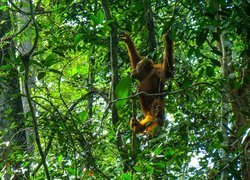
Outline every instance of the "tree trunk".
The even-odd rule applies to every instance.
[[[230,78],[230,75],[235,75],[236,73],[232,64],[232,58],[231,51],[230,47],[226,46],[225,44],[224,34],[221,34],[220,46],[222,54],[221,65],[222,63],[222,75],[224,80],[222,92],[222,126],[224,134],[225,140],[225,145],[229,148],[236,150],[240,153],[241,169],[241,174],[242,178],[247,180],[250,179],[250,159],[249,146],[250,141],[249,134],[243,142],[243,137],[245,132],[247,132],[247,128],[249,128],[250,118],[249,119],[250,101],[250,48],[249,44],[250,34],[248,28],[246,37],[243,36],[245,46],[245,49],[243,53],[243,65],[246,65],[240,71],[241,76],[241,80]],[[228,114],[232,110],[235,120],[233,127],[233,133],[232,137],[235,137],[231,143],[231,144],[228,143],[228,139],[226,135],[226,131],[225,126],[228,126]],[[221,179],[228,179],[224,170],[222,173]],[[240,81],[241,85],[240,88],[234,85]],[[246,12],[249,11],[250,5],[246,10]],[[228,159],[224,156],[224,161]]]
[[[145,22],[147,30],[147,41],[149,49],[150,54],[154,53],[154,51],[157,45],[156,41],[155,32],[154,24],[153,15],[151,4],[151,1],[149,0],[143,0],[144,8],[145,18]]]
[[[29,153],[33,153],[34,149],[34,140],[33,142],[34,136],[34,131],[30,128],[26,130],[27,141],[27,145],[29,152]],[[32,44],[31,41],[26,39],[27,40],[23,40],[22,43],[18,43],[18,47],[17,45],[18,50],[21,54],[25,54],[26,53],[32,48]],[[15,20],[18,21],[18,30],[19,30],[26,25],[25,24],[28,22],[28,15],[24,14],[20,14],[17,18],[21,20]],[[30,109],[28,104],[27,97],[23,96],[22,97],[22,102],[23,110],[25,117],[30,111]],[[35,82],[35,78],[34,76],[30,76],[29,79],[30,88],[34,87]],[[26,1],[22,2],[22,3],[26,2],[26,5],[22,5],[22,10],[25,12],[30,12],[29,6],[27,4],[29,3]],[[24,95],[26,94],[24,86],[24,77],[21,77],[21,85],[20,89]],[[31,34],[31,29],[30,31],[28,26],[27,28],[24,32],[24,34],[22,37],[28,36],[26,37],[32,37]]]
[[[116,99],[115,92],[115,88],[118,82],[118,68],[117,61],[118,43],[117,26],[115,22],[110,23],[111,30],[112,29],[110,33],[110,48],[111,68],[112,73],[111,90],[111,94],[110,92],[111,97],[111,101],[113,101]],[[128,152],[124,148],[121,135],[119,131],[115,134],[117,134],[117,139],[116,143],[123,163],[123,171],[126,172],[130,170],[132,168],[128,165],[131,163],[126,162],[129,160],[128,156]],[[115,130],[117,132],[116,128],[118,120],[119,120],[118,113],[117,109],[114,103],[111,105],[111,109],[112,117],[111,116],[113,126]],[[108,6],[105,0],[102,0],[102,6],[107,20],[112,20],[111,14]]]
[[[250,119],[250,75],[250,30],[249,26],[250,22],[250,15],[249,11],[250,7],[250,3],[245,1],[242,5],[242,9],[246,17],[244,17],[245,20],[243,25],[245,29],[241,33],[241,37],[244,43],[244,47],[242,59],[242,67],[239,72],[240,76],[240,79],[235,79],[234,81],[238,81],[241,83],[240,87],[231,87],[231,92],[230,90],[232,108],[236,121],[234,125],[234,131],[237,136],[238,144],[237,150],[243,152],[240,158],[241,162],[241,170],[243,179],[248,180],[250,179],[250,134],[246,134],[248,129],[249,131]],[[235,73],[233,68],[231,72]]]
[[[0,128],[1,132],[7,131],[1,138],[1,142],[6,142],[2,144],[10,145],[5,147],[0,151],[0,158],[7,163],[2,165],[6,167],[3,169],[7,169],[9,165],[13,168],[16,173],[13,173],[12,178],[10,174],[5,174],[2,179],[19,178],[25,178],[22,174],[17,172],[20,172],[21,162],[13,162],[8,160],[9,155],[14,154],[16,150],[23,152],[27,150],[26,143],[25,126],[24,122],[23,109],[21,100],[19,80],[18,72],[16,67],[12,67],[9,71],[6,71],[7,74],[6,77],[3,77],[4,80],[0,82],[0,115]],[[5,59],[15,58],[14,46],[12,42],[8,42],[0,49],[0,66],[10,65]],[[9,12],[0,11],[0,19],[4,21],[0,29],[0,39],[2,39],[6,33],[10,31],[11,27]],[[0,6],[1,5],[5,4],[0,2]],[[10,128],[15,124],[14,128]]]
[[[26,31],[22,37],[34,37],[29,39],[23,39],[25,40],[19,42],[19,47],[20,57],[24,66],[24,77],[22,80],[23,85],[22,87],[23,93],[25,96],[22,100],[24,105],[25,103],[24,110],[25,113],[30,112],[33,125],[33,131],[35,135],[35,139],[44,169],[46,176],[47,179],[50,179],[50,176],[46,160],[46,156],[42,148],[39,131],[37,118],[36,116],[36,112],[34,104],[32,102],[31,93],[30,89],[33,87],[33,89],[35,84],[34,75],[30,76],[30,65],[29,63],[32,57],[33,52],[37,46],[39,33],[38,30],[38,26],[35,17],[35,9],[34,5],[31,0],[23,0],[19,3],[21,3],[21,10],[27,13],[20,13],[19,16],[19,27],[21,27],[24,25],[22,23],[26,24],[29,20],[27,19],[31,19],[35,32],[35,36],[32,36],[32,29],[28,27]],[[33,142],[32,142],[28,144],[32,146],[33,148]],[[39,4],[37,4],[38,8]],[[40,0],[39,3],[41,2]]]
[[[245,68],[241,70],[241,78],[242,84],[240,88],[235,88],[231,89],[231,101],[233,112],[235,116],[236,120],[234,127],[234,131],[237,136],[238,140],[238,146],[239,150],[243,152],[243,155],[241,157],[241,167],[242,175],[243,179],[248,180],[250,179],[250,135],[245,134],[249,128],[250,122],[250,114],[249,116],[250,108],[250,47],[249,42],[246,42],[245,41],[245,45],[246,45],[243,57],[243,62],[246,66]],[[250,29],[248,29],[248,33],[247,37],[248,41],[249,41],[250,37],[250,32],[249,34]],[[243,139],[244,135],[245,136],[247,137]]]
[[[221,34],[220,37],[219,48],[222,54],[221,59],[221,65],[222,77],[224,80],[222,85],[221,94],[221,121],[220,128],[224,139],[223,146],[228,148],[228,138],[227,131],[226,127],[228,127],[228,120],[231,109],[230,104],[229,90],[229,86],[227,80],[229,76],[230,72],[229,64],[231,63],[232,59],[231,53],[231,49],[227,47],[225,47],[225,43],[224,34]],[[228,157],[227,153],[223,150],[222,151],[222,162],[221,160],[222,165],[225,165],[228,161]],[[226,180],[228,177],[228,173],[226,170],[221,173],[221,180]]]

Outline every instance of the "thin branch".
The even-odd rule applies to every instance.
[[[47,156],[51,147],[53,139],[54,139],[54,136],[56,131],[52,131],[52,134],[50,136],[47,147],[46,148],[44,153],[46,158],[46,156]],[[35,175],[40,168],[43,164],[42,160],[38,165],[33,172],[34,177]]]
[[[33,9],[32,0],[29,0],[31,16],[31,18],[33,22],[35,27],[36,35],[33,46],[27,54],[21,55],[21,58],[23,62],[25,68],[24,83],[24,88],[26,93],[27,99],[31,114],[32,118],[33,125],[35,134],[35,138],[38,149],[39,152],[41,157],[47,179],[51,180],[50,179],[50,177],[48,167],[46,161],[46,157],[43,151],[40,139],[38,124],[37,118],[35,112],[34,105],[33,107],[32,101],[29,84],[28,85],[29,75],[29,65],[30,57],[35,48],[36,48],[38,40],[38,26],[37,26],[33,12],[34,12]]]
[[[99,95],[107,102],[109,101],[107,96],[106,96],[105,92],[102,92],[95,88],[93,88],[93,91],[91,91],[86,94],[85,94],[73,102],[68,109],[65,116],[66,118],[70,112],[71,114],[71,112],[78,104],[84,100],[86,100],[87,97],[95,93],[97,93]]]
[[[208,179],[214,179],[218,176],[229,167],[229,165],[239,158],[244,152],[243,150],[242,152],[238,154],[235,158],[226,164],[220,171],[210,178]]]
[[[32,102],[29,86],[28,82],[29,76],[29,66],[28,62],[26,65],[24,62],[25,69],[24,86],[27,98],[27,99],[31,114],[34,128],[35,136],[35,138],[40,155],[42,159],[43,164],[47,178],[48,179],[50,179],[48,168],[46,162],[45,154],[44,153],[42,149],[38,127],[37,117],[36,117],[34,108]],[[26,60],[25,60],[23,61],[28,61]]]
[[[7,41],[11,39],[12,39],[20,34],[27,28],[31,21],[31,19],[29,19],[23,27],[16,33],[12,35],[4,37],[0,40],[0,43],[4,42],[2,41]]]
[[[36,32],[36,36],[34,45],[36,46],[38,39],[38,27],[36,22],[35,21],[34,16],[35,12],[34,11],[30,13],[27,13],[23,11],[19,8],[11,1],[9,0],[10,4],[17,9],[19,13],[27,15],[31,15],[31,17],[33,13],[33,18],[29,19],[23,27],[16,33],[12,35],[5,37],[3,37],[0,41],[0,43],[4,41],[8,41],[8,40],[12,39],[22,33],[29,25],[32,20],[34,23],[35,28]],[[41,1],[41,0],[37,3],[37,5],[35,9],[37,9]],[[36,48],[33,45],[34,49]],[[33,11],[33,8],[32,9]]]
[[[10,0],[7,1],[21,14],[25,15],[29,15],[30,14],[26,12],[21,9],[16,5],[14,4],[16,3],[14,3]]]
[[[67,104],[62,95],[61,90],[61,81],[63,74],[64,69],[68,66],[67,65],[71,63],[71,61],[70,61],[66,63],[62,69],[60,76],[58,80],[58,89],[60,96],[59,94],[60,99],[65,107],[66,107],[67,111],[65,114],[64,118],[62,118],[62,119],[65,126],[66,128],[67,126],[65,119],[67,119],[67,116],[70,116],[72,120],[74,128],[74,129],[79,136],[77,139],[80,145],[84,151],[86,151],[93,161],[93,169],[97,171],[104,177],[107,179],[109,179],[103,172],[99,170],[95,162],[94,156],[93,156],[91,152],[91,148],[85,138],[81,132],[78,128],[71,113],[71,112],[75,107],[78,104],[86,98],[86,96],[87,96],[93,93],[94,92],[90,92],[84,95],[71,104],[70,107]],[[70,133],[68,132],[70,135],[71,142],[74,144],[74,140]],[[84,157],[86,158],[85,155]],[[80,154],[82,154],[81,152]]]
[[[119,98],[109,102],[112,103],[110,104],[123,100],[132,99],[140,95],[153,96],[161,96],[169,94],[176,94],[191,88],[195,86],[202,85],[208,85],[213,86],[209,83],[205,82],[201,82],[193,84],[188,87],[184,89],[182,89],[175,91],[171,92],[165,91],[162,93],[147,93],[144,91],[142,91],[138,93],[128,97],[123,98]]]
[[[27,12],[26,12],[21,9],[10,0],[7,1],[16,9],[13,9],[9,7],[10,10],[15,11],[16,11],[21,14],[26,15],[31,15],[31,13]],[[45,11],[43,12],[34,12],[34,15],[45,14],[51,13],[54,11]],[[40,0],[37,4],[36,9],[35,7],[35,11],[39,10],[38,9],[38,7],[41,2]]]

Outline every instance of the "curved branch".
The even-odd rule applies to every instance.
[[[44,153],[42,149],[40,138],[38,126],[37,116],[36,118],[35,110],[32,103],[32,99],[31,97],[30,90],[28,82],[29,76],[29,64],[25,64],[24,62],[25,69],[24,86],[24,87],[26,93],[27,99],[31,114],[32,118],[33,125],[35,134],[35,138],[38,149],[42,160],[45,171],[48,180],[50,177],[47,164],[46,163],[46,158]]]
[[[10,0],[7,1],[21,14],[28,15],[30,14],[26,12],[21,9]]]
[[[78,104],[84,100],[86,100],[87,97],[95,93],[100,94],[102,95],[100,95],[107,103],[108,101],[108,99],[104,93],[99,91],[100,90],[95,89],[94,90],[89,92],[86,94],[85,94],[79,98],[74,102],[71,104],[67,111],[65,115],[66,118],[70,112],[71,114],[71,112]]]
[[[20,34],[27,28],[31,21],[31,19],[29,19],[23,27],[16,33],[12,35],[5,37],[3,37],[0,41],[0,43],[4,41],[7,41],[19,35]]]
[[[23,62],[25,70],[24,79],[24,87],[27,98],[28,104],[31,114],[33,126],[35,134],[35,139],[42,162],[47,179],[50,179],[50,176],[48,168],[46,161],[46,156],[42,148],[40,137],[39,133],[38,122],[35,112],[34,105],[33,107],[32,101],[29,84],[28,85],[29,75],[29,65],[30,57],[35,48],[36,48],[38,40],[38,27],[35,20],[33,8],[32,4],[32,0],[29,0],[31,16],[31,18],[33,22],[35,27],[36,35],[33,46],[27,54],[21,55],[21,58]]]
[[[244,154],[245,151],[243,151],[239,153],[235,158],[230,161],[221,169],[220,170],[220,171],[211,177],[207,178],[210,179],[212,179],[210,180],[214,179],[227,169],[230,165],[234,162],[243,154]],[[249,149],[250,146],[249,146],[247,147],[245,148],[248,149]]]
[[[9,7],[10,10],[15,11],[15,10],[19,13],[25,15],[31,15],[31,13],[27,12],[26,12],[21,9],[16,5],[11,1],[13,0],[8,0],[8,2],[16,9],[13,9]],[[51,11],[45,11],[43,12],[34,12],[34,14],[37,14],[35,15],[40,14],[45,14],[53,12]],[[35,11],[39,10],[38,9],[38,7],[41,2],[41,0],[37,3],[36,9],[35,7]]]

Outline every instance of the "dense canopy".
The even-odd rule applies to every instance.
[[[109,0],[0,0],[0,7],[0,175],[5,179],[162,179],[250,179],[250,1],[215,0],[171,0],[167,1],[157,0],[129,0],[125,1]],[[162,63],[164,42],[162,36],[170,29],[174,44],[175,76],[166,83],[163,93],[165,104],[165,124],[154,138],[149,135],[133,133],[129,125],[130,120],[135,114],[139,120],[142,116],[136,88],[138,82],[130,77],[131,69],[125,44],[119,37],[119,33],[126,32],[132,37],[141,57],[147,57],[157,63]]]

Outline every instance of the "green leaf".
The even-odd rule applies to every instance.
[[[121,178],[123,180],[130,180],[131,178],[131,174],[130,173],[126,173],[122,175]]]
[[[39,61],[31,60],[30,61],[30,65],[36,65],[42,68],[44,68],[43,63],[42,65]]]
[[[203,46],[201,45],[205,42],[209,31],[207,29],[203,29],[197,36],[196,41],[197,46]]]
[[[40,80],[43,79],[45,77],[46,73],[44,72],[40,72],[37,77],[39,81]]]
[[[131,79],[128,75],[127,77],[121,79],[118,83],[115,89],[115,93],[118,99],[119,98],[124,98],[128,97],[128,95],[131,89],[132,80]],[[126,104],[127,100],[126,98],[125,100],[121,100],[117,102],[116,103],[117,108],[120,109]]]
[[[61,75],[62,74],[61,71],[59,71],[55,69],[49,69],[49,72],[51,72]]]
[[[102,22],[104,20],[105,16],[102,10],[101,9],[97,12],[97,16],[100,22]]]
[[[57,63],[58,61],[59,63],[59,61],[55,54],[50,54],[46,59],[46,61],[44,63],[45,66],[49,67]]]
[[[165,163],[155,163],[154,166],[155,168],[160,169],[164,169],[165,165]]]
[[[218,67],[222,66],[221,65],[220,61],[219,61],[215,59],[210,59],[212,64],[213,65]]]
[[[104,20],[105,16],[102,10],[99,10],[96,15],[95,17],[95,15],[91,15],[90,17],[92,21],[93,21],[95,25],[101,24]]]
[[[164,155],[166,157],[172,156],[175,152],[175,151],[171,149],[167,151]]]
[[[139,172],[142,171],[142,168],[138,166],[135,166],[133,167],[135,171]]]
[[[217,55],[221,56],[222,54],[220,51],[214,48],[213,48],[211,52]]]
[[[192,47],[188,49],[187,57],[188,55],[189,59],[194,52],[194,48]]]
[[[12,112],[13,112],[13,109],[9,108],[5,110],[5,114],[8,115]]]
[[[201,68],[198,75],[197,74],[197,79],[201,79],[202,78],[204,73],[204,69],[202,68]]]
[[[107,32],[111,31],[111,30],[110,26],[106,25],[100,28],[100,29],[106,32],[109,31]]]
[[[148,165],[146,167],[146,172],[144,173],[151,174],[154,172],[154,168],[152,166]]]
[[[220,142],[223,142],[224,140],[224,139],[223,135],[221,131],[218,131],[216,134],[218,139],[219,139]]]
[[[188,88],[191,84],[192,86],[192,81],[191,81],[187,79],[186,78],[181,87],[183,89],[184,89]]]
[[[61,163],[63,159],[63,155],[60,155],[58,158],[58,163]]]
[[[13,67],[9,64],[5,64],[7,65],[2,65],[1,64],[0,69],[5,70],[11,70]]]
[[[7,6],[5,5],[1,5],[0,8],[0,10],[5,10],[3,11],[7,10]]]
[[[94,23],[96,25],[100,24],[100,22],[101,22],[97,16],[93,15],[90,16],[91,19]]]
[[[73,168],[70,167],[66,168],[66,171],[71,175],[75,175],[76,174],[76,170]]]
[[[80,33],[78,34],[74,37],[74,44],[78,44],[81,40],[82,38],[82,34]]]
[[[206,68],[206,72],[207,76],[212,77],[215,75],[214,68],[211,66],[207,66]]]
[[[86,120],[87,116],[86,112],[84,111],[82,111],[79,115],[79,119],[82,121]]]

